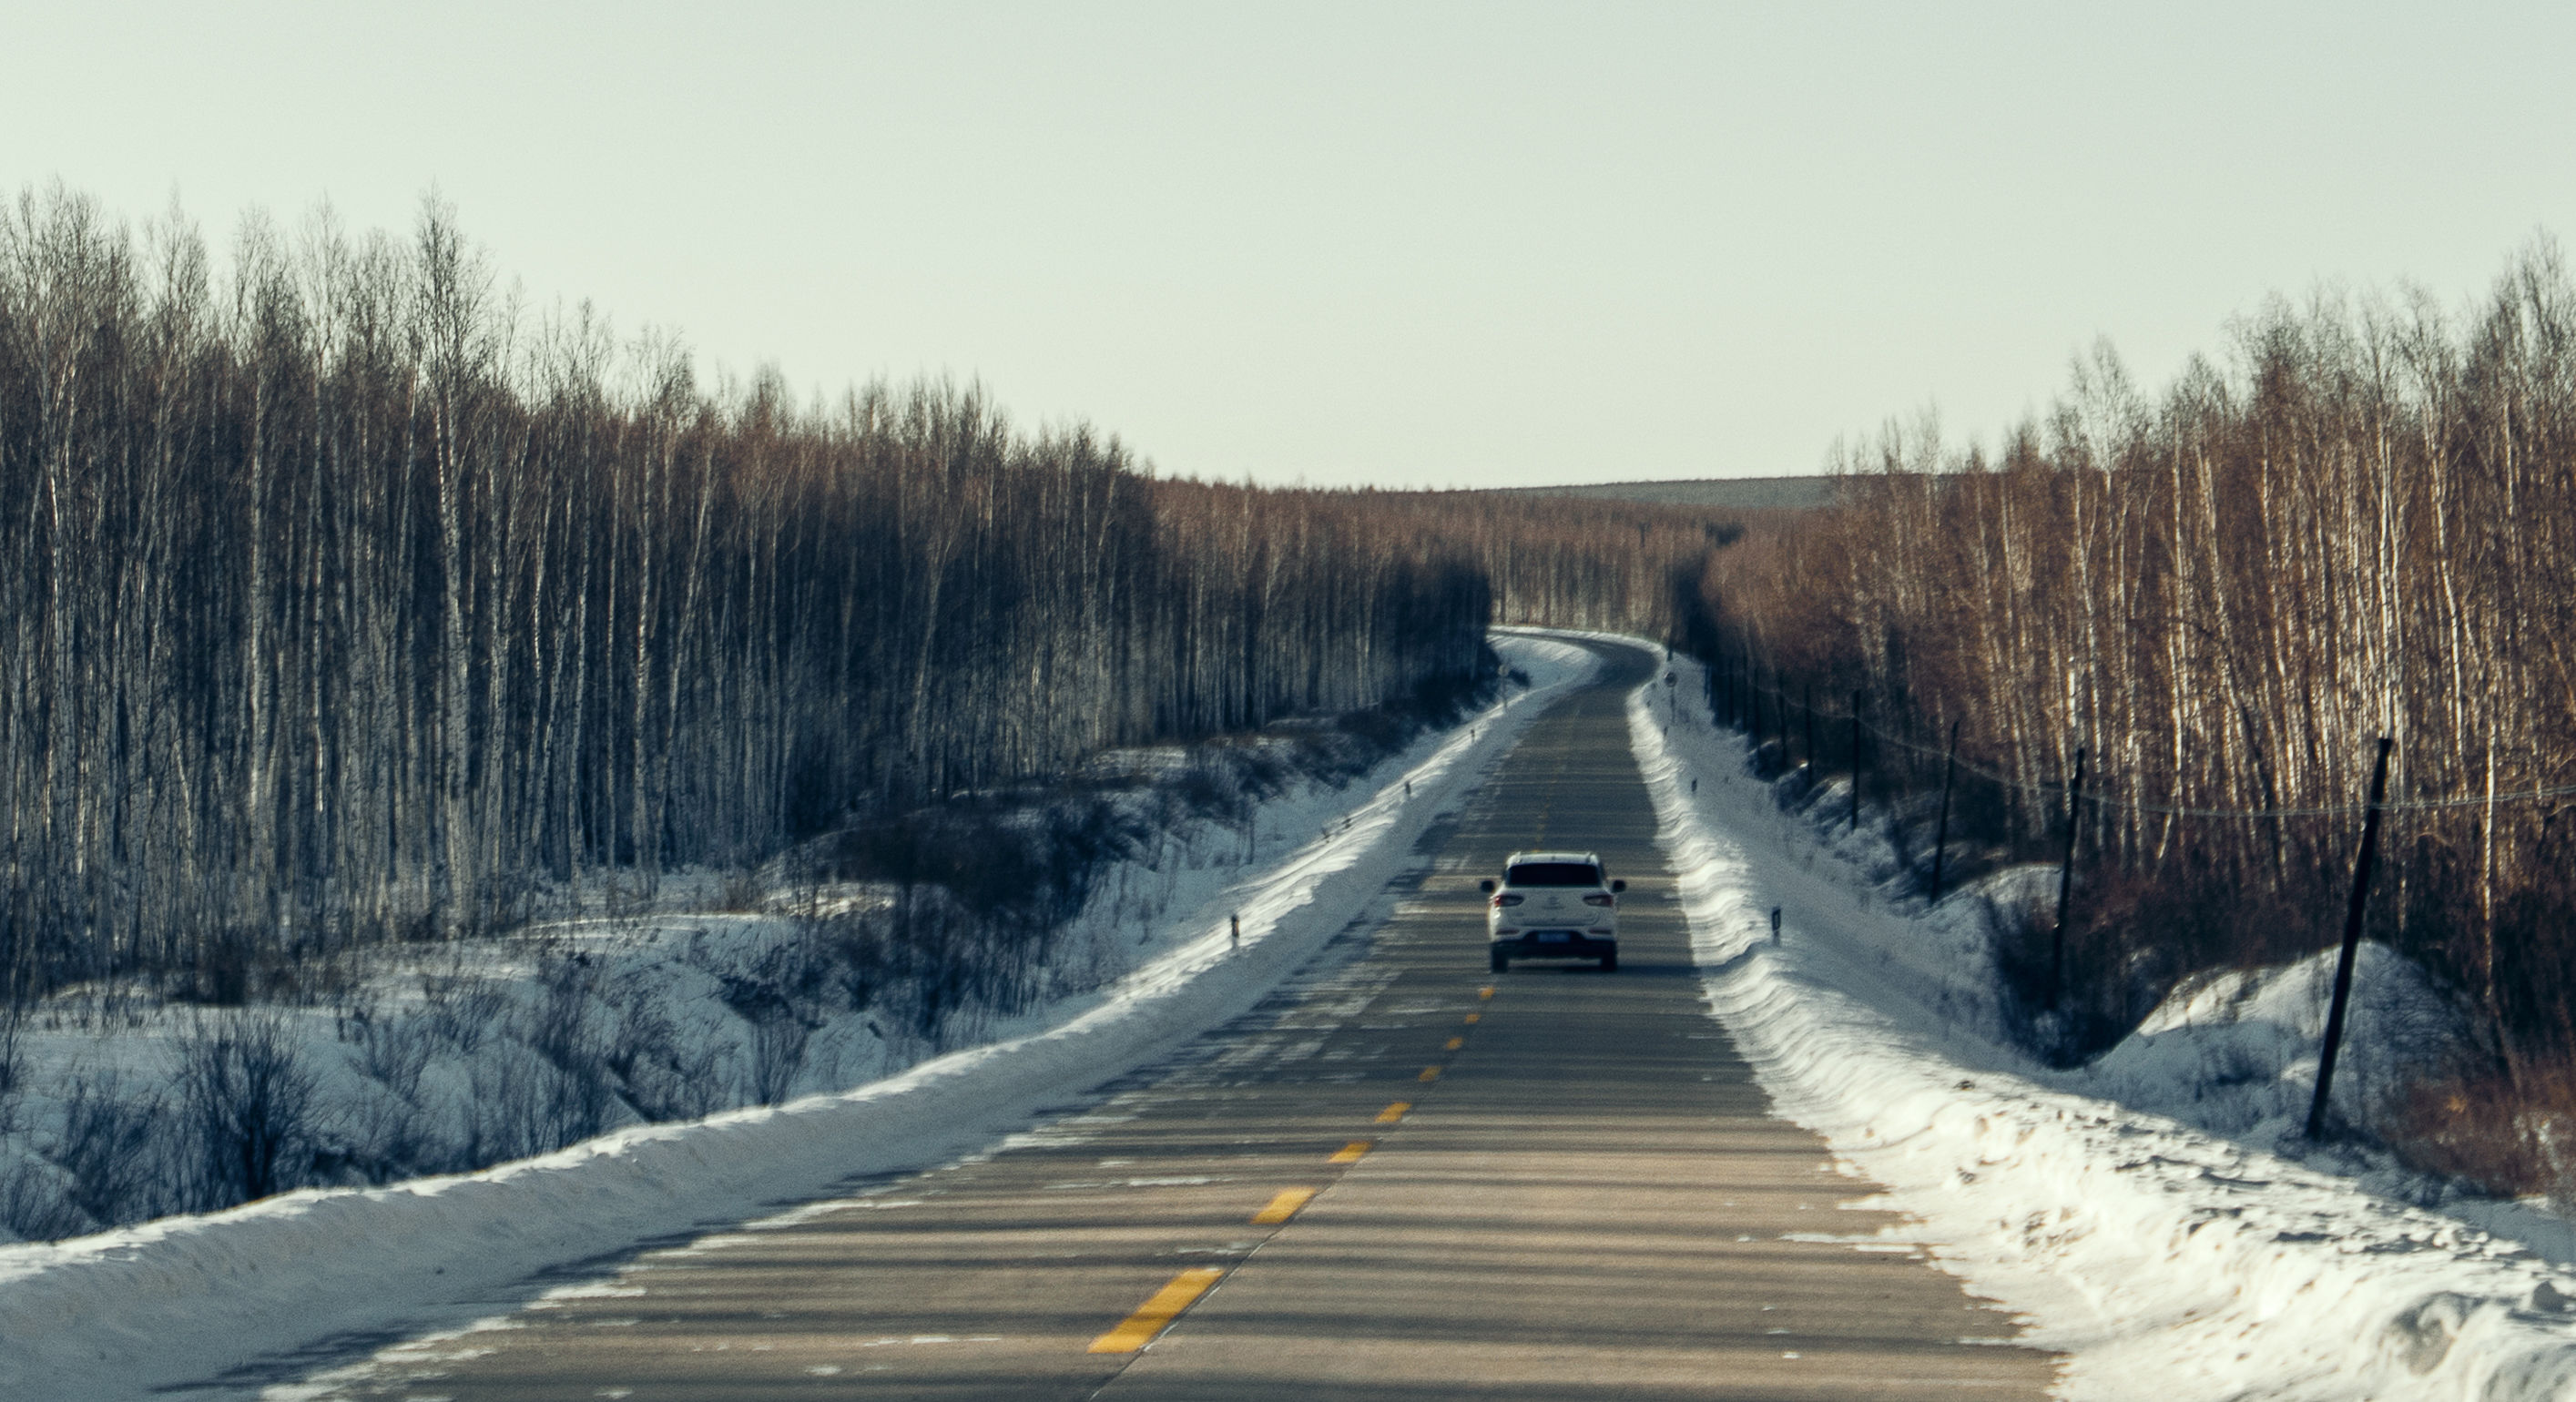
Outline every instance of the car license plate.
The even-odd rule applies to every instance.
[[[1558,943],[1567,942],[1572,936],[1567,932],[1543,932],[1538,935],[1539,941],[1545,943],[1553,942]]]

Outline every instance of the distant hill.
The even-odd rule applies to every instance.
[[[1494,489],[1525,495],[1574,497],[1675,505],[1714,506],[1744,509],[1807,509],[1829,502],[1837,478],[1826,476],[1793,476],[1787,477],[1663,480]]]

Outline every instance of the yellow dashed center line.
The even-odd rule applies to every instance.
[[[1087,1351],[1097,1354],[1133,1353],[1143,1349],[1224,1275],[1222,1268],[1196,1268],[1181,1272],[1114,1329],[1095,1338]],[[1254,1225],[1277,1225],[1287,1223],[1318,1194],[1315,1188],[1282,1189],[1249,1222]],[[1328,1157],[1327,1163],[1342,1165],[1353,1164],[1370,1152],[1374,1141],[1355,1139]],[[1375,1118],[1378,1123],[1398,1122],[1412,1108],[1410,1102],[1396,1101],[1381,1110]],[[1439,1067],[1426,1067],[1421,1078],[1426,1081],[1437,1079]],[[1463,1039],[1452,1039],[1453,1051]]]
[[[1317,1190],[1312,1188],[1292,1188],[1281,1191],[1259,1212],[1250,1219],[1252,1225],[1275,1225],[1287,1222],[1308,1202],[1316,1195]]]
[[[1205,1267],[1182,1271],[1114,1329],[1096,1338],[1087,1349],[1091,1353],[1131,1353],[1142,1349],[1224,1275],[1221,1268]]]
[[[1091,1354],[1137,1353],[1155,1340],[1166,1328],[1224,1276],[1223,1268],[1203,1267],[1182,1271],[1112,1330],[1097,1337],[1088,1347]],[[1281,1190],[1249,1220],[1252,1225],[1281,1225],[1291,1220],[1318,1194],[1318,1189],[1301,1187]],[[1354,1164],[1373,1149],[1373,1140],[1353,1140],[1328,1157],[1327,1163],[1342,1165]],[[1412,1108],[1411,1102],[1393,1101],[1374,1117],[1377,1124],[1400,1122]],[[1443,1070],[1439,1065],[1425,1066],[1417,1079],[1426,1083],[1440,1079]],[[1445,1043],[1446,1051],[1457,1052],[1464,1047],[1464,1036],[1452,1036]],[[1479,999],[1490,1000],[1498,990],[1491,984],[1479,988]],[[1469,1026],[1479,1022],[1482,1014],[1469,1011],[1463,1019]]]

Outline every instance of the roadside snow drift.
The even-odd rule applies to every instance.
[[[2228,1132],[2270,1144],[2279,1106],[2313,1083],[2316,971],[2304,964],[2246,985],[2201,990],[2231,1007],[2214,1040],[2189,1035],[2195,1007],[2172,1007],[2094,1070],[2058,1074],[2032,1065],[2000,1043],[1983,938],[1947,905],[1928,916],[1891,907],[1817,830],[1747,771],[1745,743],[1655,686],[1631,699],[1632,740],[1656,802],[1709,1000],[1783,1114],[1818,1132],[1855,1171],[1887,1188],[1880,1205],[1918,1221],[1907,1233],[1945,1267],[2026,1319],[2025,1342],[2067,1354],[2061,1394],[2086,1399],[2538,1399],[2576,1396],[2576,1277],[2517,1243],[2444,1211],[2421,1209],[2342,1177],[2136,1107],[2191,1099],[2210,1054],[2240,1058],[2262,1084]],[[2563,1224],[2499,1203],[2480,1219],[2548,1229],[2543,1249],[2565,1245]],[[2401,979],[2390,955],[2363,971],[2383,988]],[[2386,1187],[2403,1177],[2357,1155],[2352,1165]],[[1700,696],[1697,668],[1680,663],[1679,696]],[[1784,910],[1783,939],[1771,942],[1768,912]]]
[[[1496,648],[1534,684],[1449,733],[1428,737],[1350,792],[1355,802],[1316,825],[1323,835],[1223,892],[1186,923],[1196,934],[1104,991],[1062,1001],[1000,1041],[942,1056],[867,1086],[689,1123],[640,1126],[487,1171],[366,1190],[302,1190],[216,1214],[175,1218],[59,1243],[0,1246],[0,1398],[123,1398],[214,1381],[229,1370],[340,1337],[453,1327],[501,1300],[534,1293],[530,1278],[548,1268],[622,1252],[655,1235],[740,1221],[859,1178],[931,1166],[1024,1127],[1040,1107],[1077,1095],[1248,1009],[1378,900],[1421,831],[1492,763],[1557,695],[1594,672],[1595,654],[1557,640],[1500,636]],[[1241,913],[1241,948],[1230,945],[1228,914]]]

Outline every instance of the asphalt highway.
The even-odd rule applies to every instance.
[[[586,1290],[507,1313],[498,1327],[392,1349],[362,1375],[303,1383],[293,1396],[488,1399],[1932,1398],[2039,1398],[2055,1376],[2050,1355],[2013,1344],[2015,1326],[1905,1247],[1875,1237],[1890,1218],[1849,1205],[1874,1189],[1838,1172],[1818,1139],[1777,1117],[1701,1001],[1646,792],[1629,752],[1623,696],[1649,673],[1643,653],[1613,649],[1610,673],[1538,722],[1493,778],[1425,836],[1385,924],[1352,930],[1259,1008],[989,1153],[593,1270]],[[1622,879],[1620,970],[1533,963],[1487,972],[1478,882],[1517,847],[1595,849]]]

